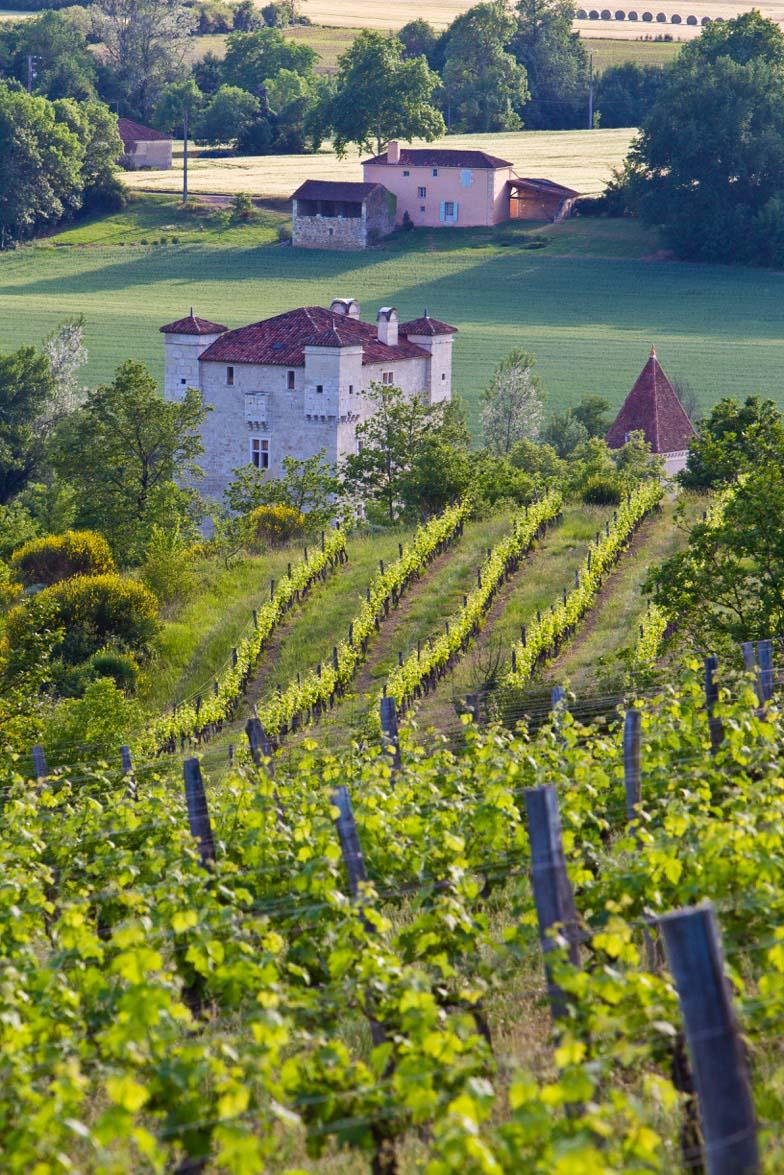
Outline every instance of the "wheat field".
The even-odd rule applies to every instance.
[[[488,135],[454,135],[443,141],[442,146],[480,148],[512,162],[519,174],[531,177],[544,177],[564,184],[584,193],[602,190],[614,168],[625,158],[634,130],[624,128],[577,131],[520,132]],[[231,195],[240,192],[272,198],[286,198],[307,178],[330,180],[362,181],[361,157],[355,155],[340,161],[332,151],[326,150],[314,155],[232,157],[217,159],[192,159],[189,168],[189,186],[192,193]],[[181,160],[176,159],[172,170],[130,172],[125,178],[130,188],[151,191],[176,191],[181,183]]]

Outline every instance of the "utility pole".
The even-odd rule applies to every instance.
[[[594,98],[593,89],[593,54],[589,53],[589,69],[588,108],[588,129],[593,129],[593,102]]]
[[[187,204],[188,198],[188,147],[189,125],[189,105],[187,100],[183,110],[183,181],[182,202]]]

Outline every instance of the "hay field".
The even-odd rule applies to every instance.
[[[615,167],[625,158],[634,131],[627,129],[600,129],[593,131],[518,132],[506,134],[450,136],[439,145],[456,148],[462,146],[480,147],[513,163],[519,174],[552,179],[585,193],[601,190]],[[329,150],[315,155],[237,157],[192,160],[189,169],[189,186],[193,193],[230,195],[239,192],[274,198],[287,197],[307,178],[358,181],[362,179],[361,158],[355,155],[341,161]],[[125,178],[129,188],[150,191],[175,191],[181,184],[180,161],[170,170],[130,172]]]
[[[374,0],[301,0],[300,6],[303,13],[315,23],[337,27],[364,27],[384,29],[398,29],[412,19],[425,18],[437,28],[444,28],[458,15],[471,7],[475,0]],[[776,2],[740,3],[736,0],[663,0],[655,5],[640,4],[629,2],[610,7],[636,8],[641,12],[649,7],[653,12],[677,13],[685,17],[691,14],[696,16],[729,17],[756,7],[765,15],[780,21],[784,20],[784,3]],[[639,36],[639,31],[622,21],[617,36]],[[583,30],[588,23],[595,28],[600,22],[581,22],[574,24]],[[582,3],[581,7],[602,9],[605,5]],[[672,31],[671,26],[665,25],[655,31]],[[680,26],[678,36],[687,35]]]

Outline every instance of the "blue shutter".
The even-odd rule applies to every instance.
[[[445,208],[445,201],[440,201],[440,219],[442,223],[445,222],[446,217]]]
[[[453,223],[458,224],[459,206],[458,202],[454,202],[454,210]]]

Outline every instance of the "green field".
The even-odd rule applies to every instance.
[[[688,381],[708,405],[723,395],[765,394],[784,404],[780,373],[784,362],[784,273],[645,260],[657,243],[631,222],[577,220],[558,227],[437,231],[400,236],[365,254],[305,251],[260,243],[270,232],[264,225],[204,234],[204,240],[162,245],[35,246],[0,255],[0,346],[5,349],[37,341],[66,315],[85,313],[90,360],[85,377],[91,383],[106,379],[128,355],[147,362],[159,378],[163,372],[160,326],[194,307],[199,314],[236,326],[303,304],[327,304],[335,294],[357,296],[370,318],[381,304],[395,304],[404,319],[428,310],[460,327],[455,350],[455,390],[467,401],[474,427],[478,427],[478,396],[493,365],[512,347],[523,346],[535,352],[549,405],[560,408],[587,393],[601,393],[619,405],[638,373],[653,341],[670,375]]]
[[[582,37],[586,50],[593,55],[594,72],[600,72],[610,66],[633,62],[640,65],[664,65],[672,61],[680,51],[682,44],[676,41],[647,41],[639,39],[617,39],[606,37]]]

